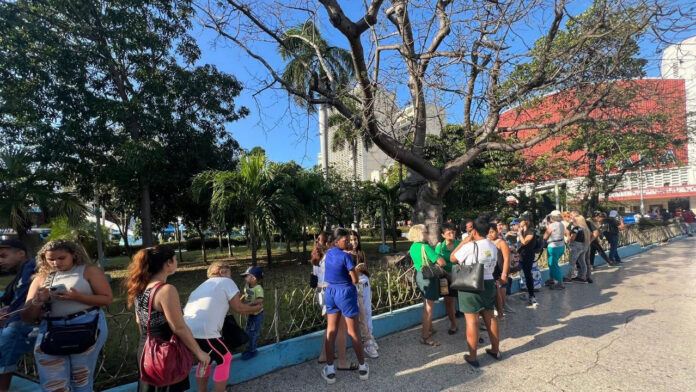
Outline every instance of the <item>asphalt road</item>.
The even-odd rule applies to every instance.
[[[380,358],[368,360],[371,372],[369,381],[360,381],[355,372],[337,372],[337,383],[328,387],[320,375],[321,367],[313,360],[231,387],[235,391],[430,391],[696,391],[696,239],[691,238],[662,246],[628,259],[622,268],[600,267],[594,273],[594,284],[568,284],[565,291],[542,290],[538,297],[540,304],[536,309],[527,308],[520,295],[512,296],[508,301],[516,312],[501,323],[501,349],[505,358],[499,362],[484,354],[487,341],[479,347],[480,369],[473,369],[462,359],[465,348],[463,332],[453,336],[447,335],[448,322],[442,319],[435,322],[436,336],[443,346],[433,348],[419,344],[420,328],[414,328],[379,339]],[[464,329],[464,319],[458,319],[460,331]]]

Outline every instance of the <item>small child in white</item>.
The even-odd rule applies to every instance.
[[[372,318],[372,313],[371,294],[369,272],[365,263],[359,263],[355,269],[359,277],[358,290],[358,303],[360,311],[359,315],[360,321],[360,331],[365,353],[371,358],[376,358],[379,356],[378,351],[378,345],[372,334],[373,329]]]

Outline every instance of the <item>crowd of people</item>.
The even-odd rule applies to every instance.
[[[428,346],[439,346],[432,325],[434,304],[443,297],[451,336],[459,332],[457,318],[463,316],[468,353],[464,358],[470,366],[478,367],[477,347],[482,341],[479,330],[486,330],[491,345],[484,352],[496,360],[502,360],[498,321],[514,311],[505,302],[511,288],[510,275],[520,270],[528,306],[537,307],[538,284],[534,276],[540,250],[545,249],[551,276],[545,283],[552,290],[566,289],[566,283],[593,283],[592,272],[596,253],[613,266],[622,264],[617,250],[619,233],[625,226],[614,210],[608,216],[598,211],[590,221],[578,213],[553,211],[535,228],[526,216],[509,222],[482,217],[464,223],[464,232],[459,237],[457,227],[447,223],[442,226],[441,241],[433,248],[426,225],[413,225],[407,237],[413,242],[408,253],[415,269],[415,282],[423,297],[422,329],[419,342]],[[97,358],[109,335],[103,308],[111,304],[113,297],[111,287],[102,269],[93,264],[81,244],[66,240],[50,241],[41,248],[34,260],[22,242],[15,240],[0,241],[0,267],[18,271],[0,299],[3,306],[0,310],[0,392],[9,390],[11,378],[21,356],[33,349],[42,390],[92,391]],[[225,336],[228,310],[248,315],[246,329],[249,340],[241,359],[250,359],[255,356],[264,313],[263,268],[251,267],[243,275],[245,284],[241,292],[232,279],[230,266],[218,261],[209,266],[206,280],[193,290],[183,308],[177,289],[166,281],[177,269],[177,257],[171,249],[160,245],[139,250],[131,261],[123,286],[141,333],[137,363],[142,364],[149,338],[180,343],[197,360],[196,377],[198,390],[206,390],[211,373],[215,392],[223,391],[228,383],[233,348]],[[311,254],[313,270],[310,285],[316,289],[316,301],[327,324],[318,361],[322,366],[321,375],[328,384],[336,382],[336,371],[356,371],[360,380],[368,380],[370,372],[366,357],[377,359],[379,347],[373,335],[370,275],[358,232],[338,228],[331,234],[323,232],[318,235]],[[483,287],[477,291],[459,291],[451,286],[454,265],[470,266],[477,263],[483,265]],[[187,391],[190,387],[187,375],[167,385],[153,384],[140,379],[138,391]],[[558,263],[568,248],[571,272],[565,277]],[[438,265],[444,273],[436,278],[424,272],[424,268]],[[347,360],[347,336],[351,339],[357,363]],[[598,241],[602,235],[609,245],[608,256]]]

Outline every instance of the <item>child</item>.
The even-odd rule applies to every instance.
[[[245,279],[244,294],[241,301],[251,306],[258,305],[263,305],[264,292],[262,286],[258,283],[263,277],[263,269],[260,267],[249,267],[242,275]],[[263,309],[257,313],[249,314],[247,318],[246,332],[249,337],[249,341],[247,345],[247,349],[242,353],[241,360],[248,360],[257,355],[257,349],[258,337],[260,333],[264,317]]]
[[[361,338],[358,332],[358,321],[359,311],[356,284],[359,282],[352,257],[344,251],[349,247],[349,232],[342,228],[337,228],[334,233],[334,246],[326,252],[325,261],[325,281],[328,285],[325,291],[325,300],[328,324],[325,339],[325,356],[327,363],[321,374],[328,384],[333,384],[336,380],[334,365],[334,348],[339,322],[342,317],[346,320],[347,327],[359,365],[358,371],[360,380],[367,380],[369,376],[369,369],[365,361]]]
[[[378,346],[376,341],[372,334],[372,313],[371,294],[369,272],[365,263],[359,263],[355,269],[359,278],[359,282],[357,286],[358,290],[358,303],[360,310],[360,330],[365,352],[370,358],[378,358]]]

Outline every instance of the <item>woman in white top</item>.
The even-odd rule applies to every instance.
[[[503,359],[499,349],[499,336],[498,323],[493,311],[495,307],[496,293],[495,280],[493,275],[498,259],[498,250],[495,244],[484,236],[487,235],[491,226],[484,217],[480,217],[474,222],[474,226],[470,234],[472,241],[466,244],[462,243],[452,253],[450,257],[452,262],[469,265],[478,262],[484,265],[484,290],[480,292],[471,292],[459,291],[459,310],[465,313],[466,325],[466,334],[469,352],[465,357],[466,362],[475,367],[480,366],[477,357],[477,348],[479,331],[478,324],[479,315],[483,317],[491,343],[491,349],[486,349],[486,353],[497,360]]]
[[[92,391],[96,363],[100,352],[107,338],[108,332],[105,316],[100,308],[112,304],[112,291],[104,272],[93,264],[81,244],[67,240],[58,240],[46,243],[38,253],[37,262],[38,273],[32,282],[27,295],[27,304],[21,314],[22,320],[31,324],[40,318],[39,334],[35,344],[34,356],[43,390],[53,390]],[[40,349],[47,330],[48,318],[55,325],[62,325],[66,326],[89,323],[97,320],[98,336],[93,346],[83,352],[70,355],[48,355]],[[50,312],[45,318],[42,308],[45,303]]]
[[[221,332],[225,317],[230,307],[239,314],[246,314],[258,312],[262,309],[262,305],[247,305],[241,302],[238,287],[231,278],[231,271],[229,266],[221,262],[215,262],[208,267],[207,274],[208,279],[196,288],[190,295],[184,310],[184,319],[202,351],[210,353],[211,361],[216,363],[216,367],[213,373],[214,391],[221,392],[225,390],[229,376],[232,354],[222,339]],[[196,377],[199,391],[206,391],[209,377],[211,372],[210,367],[206,367],[202,375],[197,370]]]
[[[324,302],[324,292],[327,286],[324,280],[324,260],[326,251],[332,246],[332,238],[327,232],[320,232],[315,241],[311,254],[311,261],[313,268],[313,273],[317,278],[317,288],[316,299],[318,304],[321,308],[322,315],[326,320],[326,306]],[[347,325],[342,316],[339,321],[336,339],[336,353],[338,357],[338,370],[357,370],[358,364],[348,362],[346,357],[347,339]],[[326,363],[324,341],[322,338],[322,346],[318,360],[319,365]]]
[[[547,226],[546,230],[543,236],[548,245],[547,250],[547,255],[551,278],[553,281],[550,286],[551,289],[564,289],[565,287],[563,283],[563,274],[559,266],[559,262],[565,251],[565,241],[564,243],[565,228],[562,216],[560,212],[554,209],[548,218],[550,222]]]

